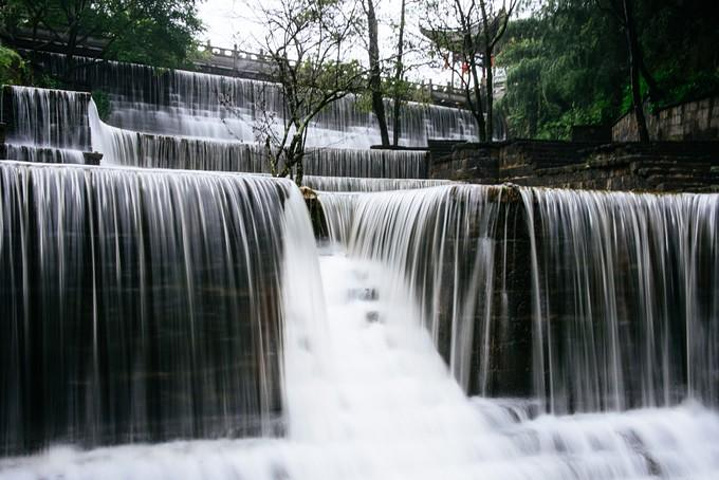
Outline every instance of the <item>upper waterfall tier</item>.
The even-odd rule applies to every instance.
[[[79,150],[48,147],[38,147],[30,145],[24,145],[6,144],[0,146],[0,158],[25,162],[38,163],[71,164],[84,164],[85,160],[83,152]]]
[[[93,149],[104,153],[103,162],[108,164],[155,168],[165,168],[270,173],[270,168],[263,147],[257,144],[225,140],[216,140],[141,133],[110,126],[100,120],[95,105],[91,103],[89,111],[93,137]],[[427,156],[425,151],[339,149],[333,148],[307,148],[304,159],[304,171],[310,175],[367,177],[372,178],[425,178],[427,174]]]
[[[93,59],[75,57],[77,68],[73,69],[74,81],[78,86],[107,94],[110,104],[108,124],[127,129],[169,135],[176,135],[252,142],[256,141],[254,129],[265,117],[275,115],[280,119],[284,112],[284,99],[279,84],[260,81],[175,70],[161,70],[140,65],[114,62],[99,62]],[[344,148],[365,148],[380,143],[379,130],[373,114],[359,107],[354,96],[348,96],[332,104],[319,115],[313,124],[308,141],[309,146]],[[405,107],[401,116],[401,146],[426,146],[428,138],[457,139],[476,139],[476,128],[471,112],[464,110],[409,102]],[[64,77],[67,69],[65,57],[57,54],[39,53],[34,57],[47,71]]]
[[[0,455],[25,451],[59,441],[85,445],[268,433],[281,406],[278,364],[282,315],[281,275],[287,241],[300,258],[316,258],[309,221],[299,190],[289,181],[247,175],[94,167],[58,166],[4,162],[0,164],[0,316],[3,324],[0,350]],[[309,239],[297,247],[303,228],[309,232]],[[291,239],[285,235],[286,223],[292,220]]]
[[[7,140],[11,143],[35,147],[49,147],[79,150],[90,150],[90,132],[88,114],[88,105],[90,101],[90,95],[86,93],[68,91],[15,86],[5,86],[2,92],[2,120],[9,125]]]

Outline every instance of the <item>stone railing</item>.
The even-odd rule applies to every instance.
[[[208,41],[197,48],[201,54],[199,58],[193,62],[198,71],[208,73],[272,81],[272,61],[271,56],[261,50],[257,53],[241,49],[236,45],[230,48],[213,45]],[[463,107],[466,103],[466,97],[463,89],[454,87],[450,83],[444,84],[435,84],[430,78],[427,82],[410,82],[411,87],[418,92],[424,92],[426,97],[433,103],[442,105]],[[11,44],[17,48],[32,50],[40,50],[61,53],[66,44],[62,38],[40,30],[34,32],[21,30],[11,38],[5,39]],[[76,47],[76,55],[98,58],[102,57],[106,42],[93,38],[89,38]]]
[[[272,63],[272,57],[261,50],[257,52],[252,52],[241,49],[236,45],[231,48],[215,46],[208,42],[199,47],[199,51],[209,53],[195,63],[199,69],[208,73],[224,74],[234,76],[247,76],[253,78],[260,78],[271,79]],[[435,84],[430,78],[427,82],[409,82],[411,88],[419,92],[425,92],[434,103],[453,105],[463,105],[466,101],[464,90],[453,86],[449,82],[445,84]]]

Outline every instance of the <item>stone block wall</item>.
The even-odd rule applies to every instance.
[[[681,104],[663,109],[654,114],[648,112],[646,116],[650,139],[660,141],[705,140],[719,140],[719,96],[715,96]],[[639,137],[636,119],[632,113],[628,113],[617,121],[612,128],[612,141],[619,142],[639,141]]]
[[[457,145],[454,152],[448,155],[437,157],[435,152],[430,151],[429,178],[469,181],[475,183],[495,184],[499,174],[499,152],[501,147],[497,145],[470,144]]]
[[[553,142],[519,140],[493,145],[468,144],[458,145],[449,156],[430,159],[430,178],[458,180],[484,184],[512,183],[525,186],[614,190],[657,191],[677,192],[686,191],[700,192],[719,191],[719,142],[656,142],[645,145],[634,143],[619,143],[603,145],[573,142]]]

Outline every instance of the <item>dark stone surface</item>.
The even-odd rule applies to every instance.
[[[651,139],[659,141],[714,140],[719,140],[719,96],[710,97],[669,106],[656,112],[646,112],[647,127]],[[619,142],[634,141],[639,141],[638,127],[633,114],[626,114],[618,120],[612,127],[612,139]]]
[[[99,166],[103,157],[103,154],[98,152],[83,152],[84,159],[86,165],[90,165]]]
[[[329,239],[329,228],[320,201],[319,201],[315,191],[308,187],[303,186],[301,189],[308,211],[309,211],[314,233],[317,239]]]
[[[675,192],[702,192],[719,191],[719,142],[654,142],[649,144],[627,143],[598,144],[589,142],[563,142],[516,140],[511,142],[492,144],[475,144],[455,145],[448,155],[438,157],[434,156],[430,158],[430,178],[460,180],[474,183],[497,184],[508,182],[518,185],[590,189]]]
[[[612,141],[612,132],[611,127],[602,125],[574,125],[571,129],[571,140],[574,142],[595,142],[608,143]]]

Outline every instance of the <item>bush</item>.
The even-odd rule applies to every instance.
[[[0,45],[0,84],[6,84],[17,85],[29,83],[30,72],[25,62],[17,52],[2,45]]]
[[[108,94],[101,90],[97,90],[92,92],[92,97],[98,110],[98,114],[101,120],[105,121],[109,116],[111,112],[111,105]]]

